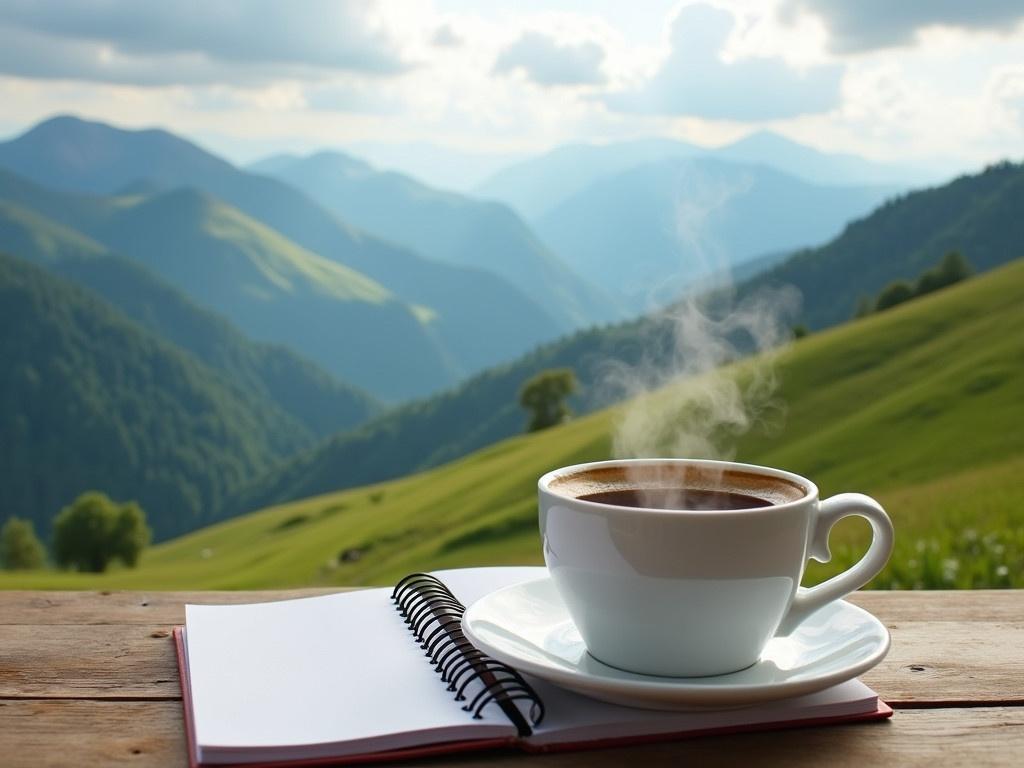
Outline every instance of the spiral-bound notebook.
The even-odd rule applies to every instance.
[[[406,578],[393,589],[372,589],[270,603],[224,606],[186,606],[186,626],[175,630],[191,765],[288,765],[363,762],[500,747],[539,751],[580,748],[709,734],[879,718],[892,714],[872,690],[855,680],[815,694],[741,709],[691,712],[657,712],[598,702],[519,673],[483,655],[469,644],[458,628],[463,606],[498,588],[546,575],[543,568],[481,568],[444,571]]]

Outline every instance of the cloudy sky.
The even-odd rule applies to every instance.
[[[1024,2],[1017,0],[716,0],[710,2],[587,0],[309,0],[299,3],[264,0],[4,0],[0,7],[0,135],[11,135],[52,114],[73,113],[129,127],[161,125],[198,141],[240,162],[282,149],[303,152],[322,147],[359,147],[383,157],[422,154],[423,142],[499,161],[571,141],[606,141],[658,134],[714,146],[766,127],[818,148],[952,172],[1003,157],[1024,158]]]

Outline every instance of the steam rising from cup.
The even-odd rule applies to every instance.
[[[784,406],[775,396],[778,382],[773,360],[790,335],[789,326],[780,319],[796,306],[794,291],[775,291],[758,294],[734,305],[729,297],[717,299],[730,305],[723,309],[704,306],[693,297],[664,312],[671,345],[669,360],[662,365],[645,364],[631,369],[616,368],[613,374],[632,399],[623,412],[614,435],[613,451],[616,458],[637,458],[664,455],[680,458],[734,459],[736,439],[758,423],[769,426],[781,417]],[[731,367],[726,365],[750,354],[752,359]]]
[[[689,263],[686,273],[706,276],[691,285],[679,301],[657,313],[646,359],[634,367],[611,363],[604,383],[630,399],[622,410],[613,439],[613,453],[616,458],[668,457],[734,459],[737,439],[755,426],[770,429],[780,426],[785,406],[777,397],[778,380],[774,359],[791,338],[791,324],[799,305],[799,294],[794,288],[766,289],[738,298],[726,255],[709,248],[700,235],[701,223],[734,195],[743,194],[748,187],[741,184],[726,188],[720,183],[706,184],[699,173],[685,179],[686,199],[676,205],[676,222],[682,253]],[[676,508],[686,508],[682,498]]]

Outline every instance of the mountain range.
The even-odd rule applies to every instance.
[[[110,197],[54,191],[0,171],[0,199],[27,209],[97,241],[113,253],[126,255],[206,308],[224,315],[251,337],[266,342],[283,343],[314,360],[329,371],[385,398],[432,390],[452,380],[455,374],[427,323],[424,310],[402,302],[377,283],[354,270],[311,253],[234,208],[194,188],[180,188],[147,196]],[[374,361],[372,354],[378,343],[390,344],[398,353],[396,361]],[[352,333],[350,328],[375,327],[376,334]],[[423,383],[421,389],[400,385],[409,380]]]
[[[473,193],[482,198],[498,200],[508,204],[532,222],[600,179],[612,176],[638,166],[668,160],[703,158],[771,168],[819,186],[879,186],[900,189],[935,181],[935,176],[919,169],[878,163],[854,155],[822,152],[769,131],[760,131],[716,149],[671,139],[649,138],[601,144],[569,144],[509,165],[476,186]]]
[[[503,278],[540,304],[567,330],[620,318],[624,312],[611,293],[599,291],[584,278],[578,264],[576,273],[546,247],[510,207],[428,187],[408,176],[395,172],[380,172],[364,162],[337,152],[321,152],[304,158],[277,156],[251,166],[251,170],[274,176],[307,193],[326,208],[368,233],[411,249],[440,263],[483,268]]]
[[[843,225],[892,190],[875,186],[814,183],[747,160],[773,146],[771,137],[733,147],[744,159],[663,154],[662,143],[637,144],[629,161],[601,152],[565,195],[531,222],[505,204],[442,191],[339,153],[275,158],[242,170],[165,131],[126,131],[73,118],[55,118],[0,146],[0,239],[5,297],[14,312],[0,336],[5,340],[3,430],[17,501],[11,514],[29,514],[42,531],[58,508],[89,487],[144,502],[160,538],[267,504],[389,478],[438,465],[521,431],[525,419],[515,400],[523,380],[546,367],[572,366],[583,386],[572,402],[578,413],[604,406],[616,396],[602,385],[606,363],[656,362],[670,353],[672,341],[661,313],[617,320],[644,307],[654,287],[673,286],[680,235],[711,262],[738,262],[740,295],[779,283],[796,283],[805,295],[802,322],[815,329],[846,320],[859,296],[873,296],[891,279],[913,277],[955,247],[981,271],[1020,255],[1021,166],[1003,164],[943,186],[895,197],[862,219]],[[792,160],[840,169],[843,158],[814,156],[797,148]],[[788,255],[791,249],[831,237],[826,244]],[[383,404],[419,398],[385,412]]]
[[[742,165],[709,158],[673,158],[650,162],[603,177],[549,209],[534,221],[538,235],[575,269],[587,275],[607,291],[628,299],[634,309],[665,306],[697,279],[725,273],[751,259],[825,241],[839,233],[847,222],[866,213],[892,193],[892,188],[819,186],[764,166]]]
[[[240,313],[233,318],[254,337],[286,342],[304,350],[323,366],[380,396],[397,399],[433,391],[472,372],[506,359],[567,330],[543,305],[486,269],[440,263],[356,229],[286,183],[262,175],[245,172],[165,131],[126,131],[69,117],[47,120],[15,139],[0,144],[0,166],[9,169],[0,198],[11,200],[99,240],[113,249],[133,249],[127,255],[154,263],[161,247],[179,254],[188,249],[198,261],[215,252],[221,264],[260,273],[268,262],[289,263],[293,274],[331,275],[335,288],[310,295],[300,282],[282,284],[276,271],[262,277],[245,298],[225,297],[224,303],[204,304],[217,312],[233,305]],[[262,312],[251,312],[268,282],[275,283],[270,296],[291,293],[292,303],[282,307],[265,295]],[[19,176],[38,185],[27,198],[11,192]],[[142,225],[163,226],[159,237],[149,237]],[[313,303],[294,319],[291,310],[308,299]],[[259,322],[283,336],[259,336]],[[162,260],[166,277],[179,265]],[[264,253],[262,264],[251,263],[255,250]],[[338,295],[339,283],[350,284]]]
[[[224,313],[250,335],[260,340],[284,343],[303,352],[331,372],[386,399],[401,399],[438,390],[474,371],[506,359],[568,329],[537,302],[495,274],[482,269],[440,263],[352,228],[293,187],[271,178],[243,171],[164,131],[131,132],[70,118],[55,118],[0,146],[0,164],[25,175],[5,174],[0,195],[94,238],[115,251],[142,261],[207,308]],[[187,269],[188,257],[203,270]],[[222,278],[212,280],[203,271],[212,270]]]
[[[663,315],[655,314],[641,319],[583,331],[542,346],[515,361],[483,372],[444,394],[393,409],[351,431],[336,436],[262,476],[226,503],[232,515],[280,502],[384,480],[439,465],[524,430],[525,415],[516,402],[519,387],[534,374],[549,368],[572,367],[582,387],[571,403],[577,412],[587,412],[610,403],[616,393],[605,384],[609,364],[658,366],[665,364],[673,350],[670,326]],[[950,249],[957,249],[981,272],[1024,256],[1024,235],[1020,218],[1024,164],[1003,163],[939,186],[909,193],[878,208],[824,246],[800,252],[765,273],[743,280],[736,289],[740,297],[779,284],[796,284],[803,296],[803,308],[794,321],[818,328],[850,320],[859,294],[874,296],[892,279],[913,279]]]

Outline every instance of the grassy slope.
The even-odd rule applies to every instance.
[[[780,358],[781,396],[789,405],[785,429],[775,436],[751,435],[739,446],[739,459],[782,466],[812,476],[825,494],[854,489],[877,495],[895,518],[899,548],[880,585],[1024,584],[1024,489],[1018,481],[1024,466],[1024,433],[1014,427],[1024,420],[1024,336],[1024,259],[1003,268],[931,296],[799,342]],[[48,572],[0,577],[1,587],[256,587],[318,583],[385,583],[410,570],[459,565],[539,561],[535,517],[535,479],[550,467],[608,456],[613,411],[602,411],[543,434],[513,438],[431,471],[376,486],[360,488],[275,507],[198,532],[150,550],[136,571],[118,570],[100,577]],[[841,523],[834,535],[834,563],[811,569],[812,579],[847,565],[866,537],[858,521]],[[356,562],[338,562],[345,550],[366,550]]]
[[[231,513],[244,513],[293,499],[386,480],[439,465],[520,431],[524,417],[515,402],[520,384],[539,371],[553,367],[572,367],[581,385],[572,405],[579,412],[595,410],[615,400],[615,389],[601,386],[609,358],[635,365],[643,355],[659,363],[670,351],[659,352],[658,339],[663,337],[662,317],[649,315],[633,321],[585,330],[536,348],[533,352],[488,370],[439,395],[395,408],[355,430],[338,434],[249,485],[227,503]],[[824,246],[796,253],[760,274],[735,275],[741,295],[754,293],[775,282],[798,287],[803,297],[802,318],[811,327],[844,323],[852,314],[858,295],[873,296],[891,279],[913,279],[952,249],[960,248],[981,273],[1021,256],[1020,244],[1024,239],[1024,165],[1003,163],[935,188],[911,192],[882,206],[860,221],[851,223],[839,237]],[[641,226],[622,230],[631,233],[652,228]]]

